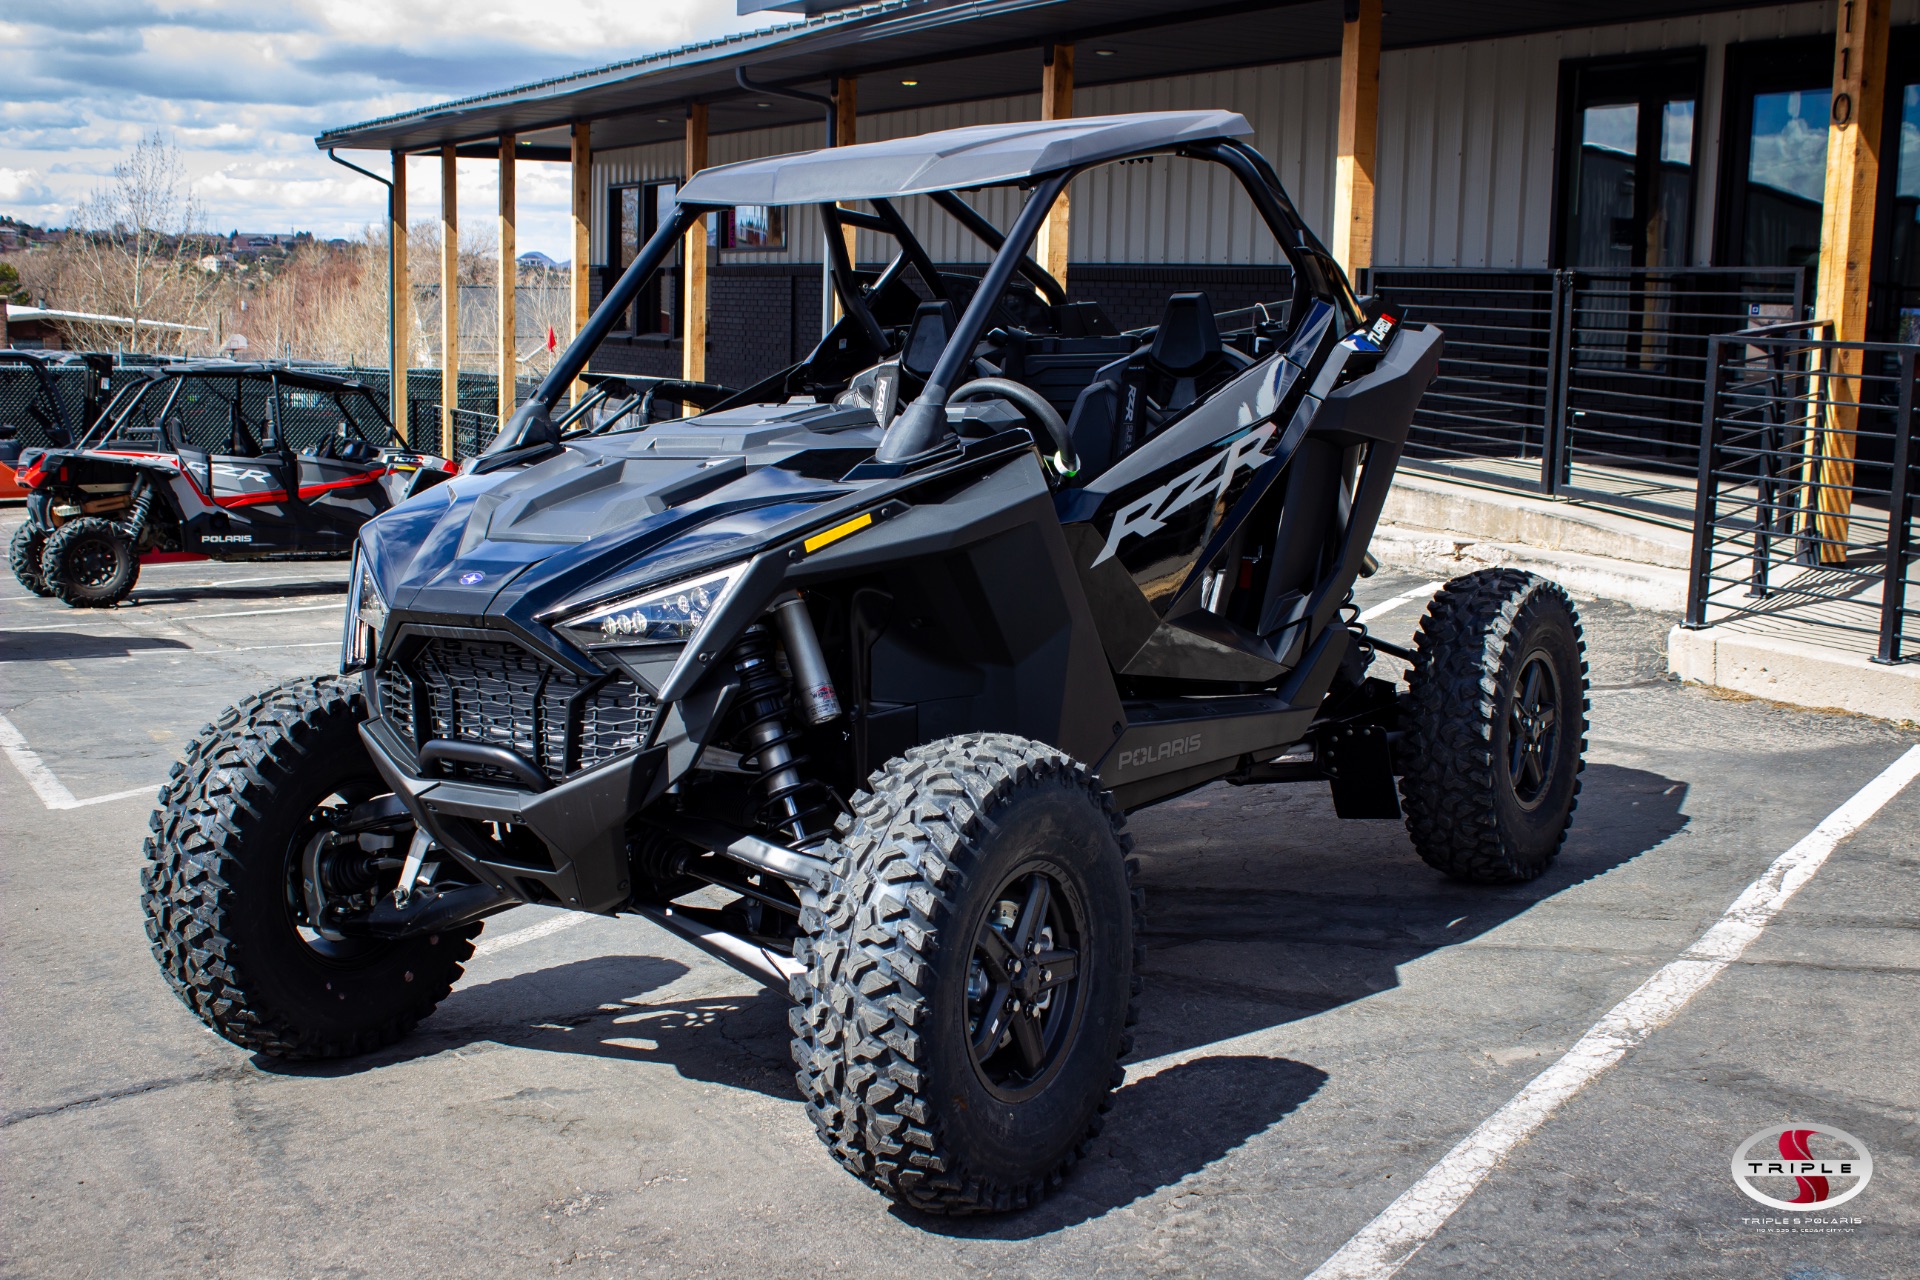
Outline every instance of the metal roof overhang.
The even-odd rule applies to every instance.
[[[815,87],[835,76],[860,76],[859,109],[866,114],[1035,92],[1041,76],[1040,46],[1074,42],[1078,87],[1338,55],[1343,11],[1342,0],[1200,0],[1183,8],[1160,0],[888,0],[868,6],[328,131],[315,140],[320,148],[422,151],[516,133],[528,149],[564,146],[569,123],[589,119],[594,150],[678,140],[687,102],[706,102],[712,133],[820,121],[818,108],[741,88],[734,78],[739,68],[764,85]],[[1397,0],[1382,25],[1386,48],[1402,48],[1753,7],[1751,0],[1611,0],[1601,18],[1590,0]]]

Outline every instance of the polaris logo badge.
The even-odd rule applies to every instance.
[[[459,579],[460,584],[470,586],[475,585],[483,581],[486,576],[484,572],[476,571],[471,571],[461,575]]]
[[[1126,751],[1120,753],[1117,766],[1119,771],[1140,767],[1174,757],[1197,754],[1201,750],[1202,736],[1196,733],[1183,738],[1178,738]]]
[[[250,544],[253,540],[252,535],[245,534],[206,535],[199,540],[204,544]]]
[[[1238,438],[1226,448],[1119,511],[1100,554],[1091,562],[1095,567],[1113,556],[1124,538],[1151,534],[1163,528],[1167,517],[1206,496],[1216,501],[1223,496],[1237,472],[1259,464],[1263,448],[1275,435],[1276,427],[1271,421]]]

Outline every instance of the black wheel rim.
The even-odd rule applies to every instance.
[[[967,1033],[973,1066],[987,1090],[1005,1101],[1019,1101],[1037,1094],[1048,1084],[1075,1041],[1083,1009],[1081,957],[1086,943],[1082,903],[1061,871],[1050,863],[1030,863],[1009,877],[991,899],[976,934],[967,980]]]
[[[97,587],[107,585],[115,575],[118,559],[115,548],[107,538],[91,537],[82,541],[74,548],[68,569],[73,580],[81,585]]]
[[[321,934],[310,917],[305,882],[307,861],[304,855],[311,841],[339,828],[352,805],[371,797],[379,788],[370,782],[349,781],[315,800],[289,842],[285,860],[284,901],[289,929],[301,946],[316,960],[339,967],[353,967],[385,951],[391,945],[382,940],[362,937],[329,938]]]
[[[1533,807],[1542,800],[1555,774],[1561,736],[1561,694],[1558,676],[1549,655],[1536,649],[1521,665],[1508,715],[1508,774],[1514,796],[1523,807]]]

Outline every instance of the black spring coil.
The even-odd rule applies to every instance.
[[[789,727],[790,681],[781,675],[775,663],[773,638],[763,624],[755,624],[744,633],[729,655],[742,685],[733,740],[740,754],[740,766],[755,775],[755,789],[761,794],[756,813],[761,823],[785,834],[796,845],[808,845],[829,835],[840,807],[824,785],[805,776],[802,770],[809,758],[798,750],[799,735]]]

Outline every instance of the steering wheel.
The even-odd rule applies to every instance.
[[[1065,422],[1053,405],[1031,388],[1010,379],[998,377],[983,377],[967,381],[948,396],[948,403],[955,404],[974,399],[1002,399],[1018,408],[1029,421],[1043,430],[1057,449],[1052,461],[1061,475],[1072,475],[1080,469],[1080,463]]]

